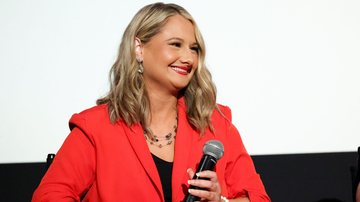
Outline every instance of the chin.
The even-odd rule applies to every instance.
[[[187,87],[190,82],[189,81],[183,82],[185,81],[181,82],[178,82],[173,84],[173,85],[176,89],[181,90]]]

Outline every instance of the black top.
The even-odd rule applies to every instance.
[[[165,202],[171,202],[172,195],[171,182],[172,174],[173,162],[168,162],[160,158],[153,154],[152,155],[152,156],[156,165],[161,181],[162,187],[164,194],[164,196]]]

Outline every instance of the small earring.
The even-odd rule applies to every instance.
[[[142,74],[144,72],[144,68],[143,67],[142,62],[139,62],[139,67],[137,71],[138,71],[138,73]]]
[[[144,61],[140,58],[136,57],[136,59],[138,63],[142,63]]]

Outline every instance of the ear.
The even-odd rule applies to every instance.
[[[143,47],[140,39],[136,37],[135,38],[134,42],[135,46],[135,52],[136,58],[138,62],[142,62],[143,60]]]

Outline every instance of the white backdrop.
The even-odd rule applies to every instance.
[[[173,1],[188,9],[197,21],[205,39],[208,53],[207,63],[212,73],[218,89],[218,102],[230,106],[233,111],[233,120],[240,132],[250,154],[268,154],[355,151],[360,141],[360,1],[350,0],[339,1],[331,0],[297,0],[291,1],[283,0],[235,1],[224,0],[220,1]],[[97,98],[104,94],[108,88],[108,72],[116,56],[118,47],[123,30],[137,10],[153,1],[128,1],[64,0],[60,1],[50,0],[0,0],[0,90],[1,94],[0,117],[0,163],[11,162],[29,162],[44,161],[47,153],[57,151],[69,132],[67,122],[71,115],[94,105]]]

